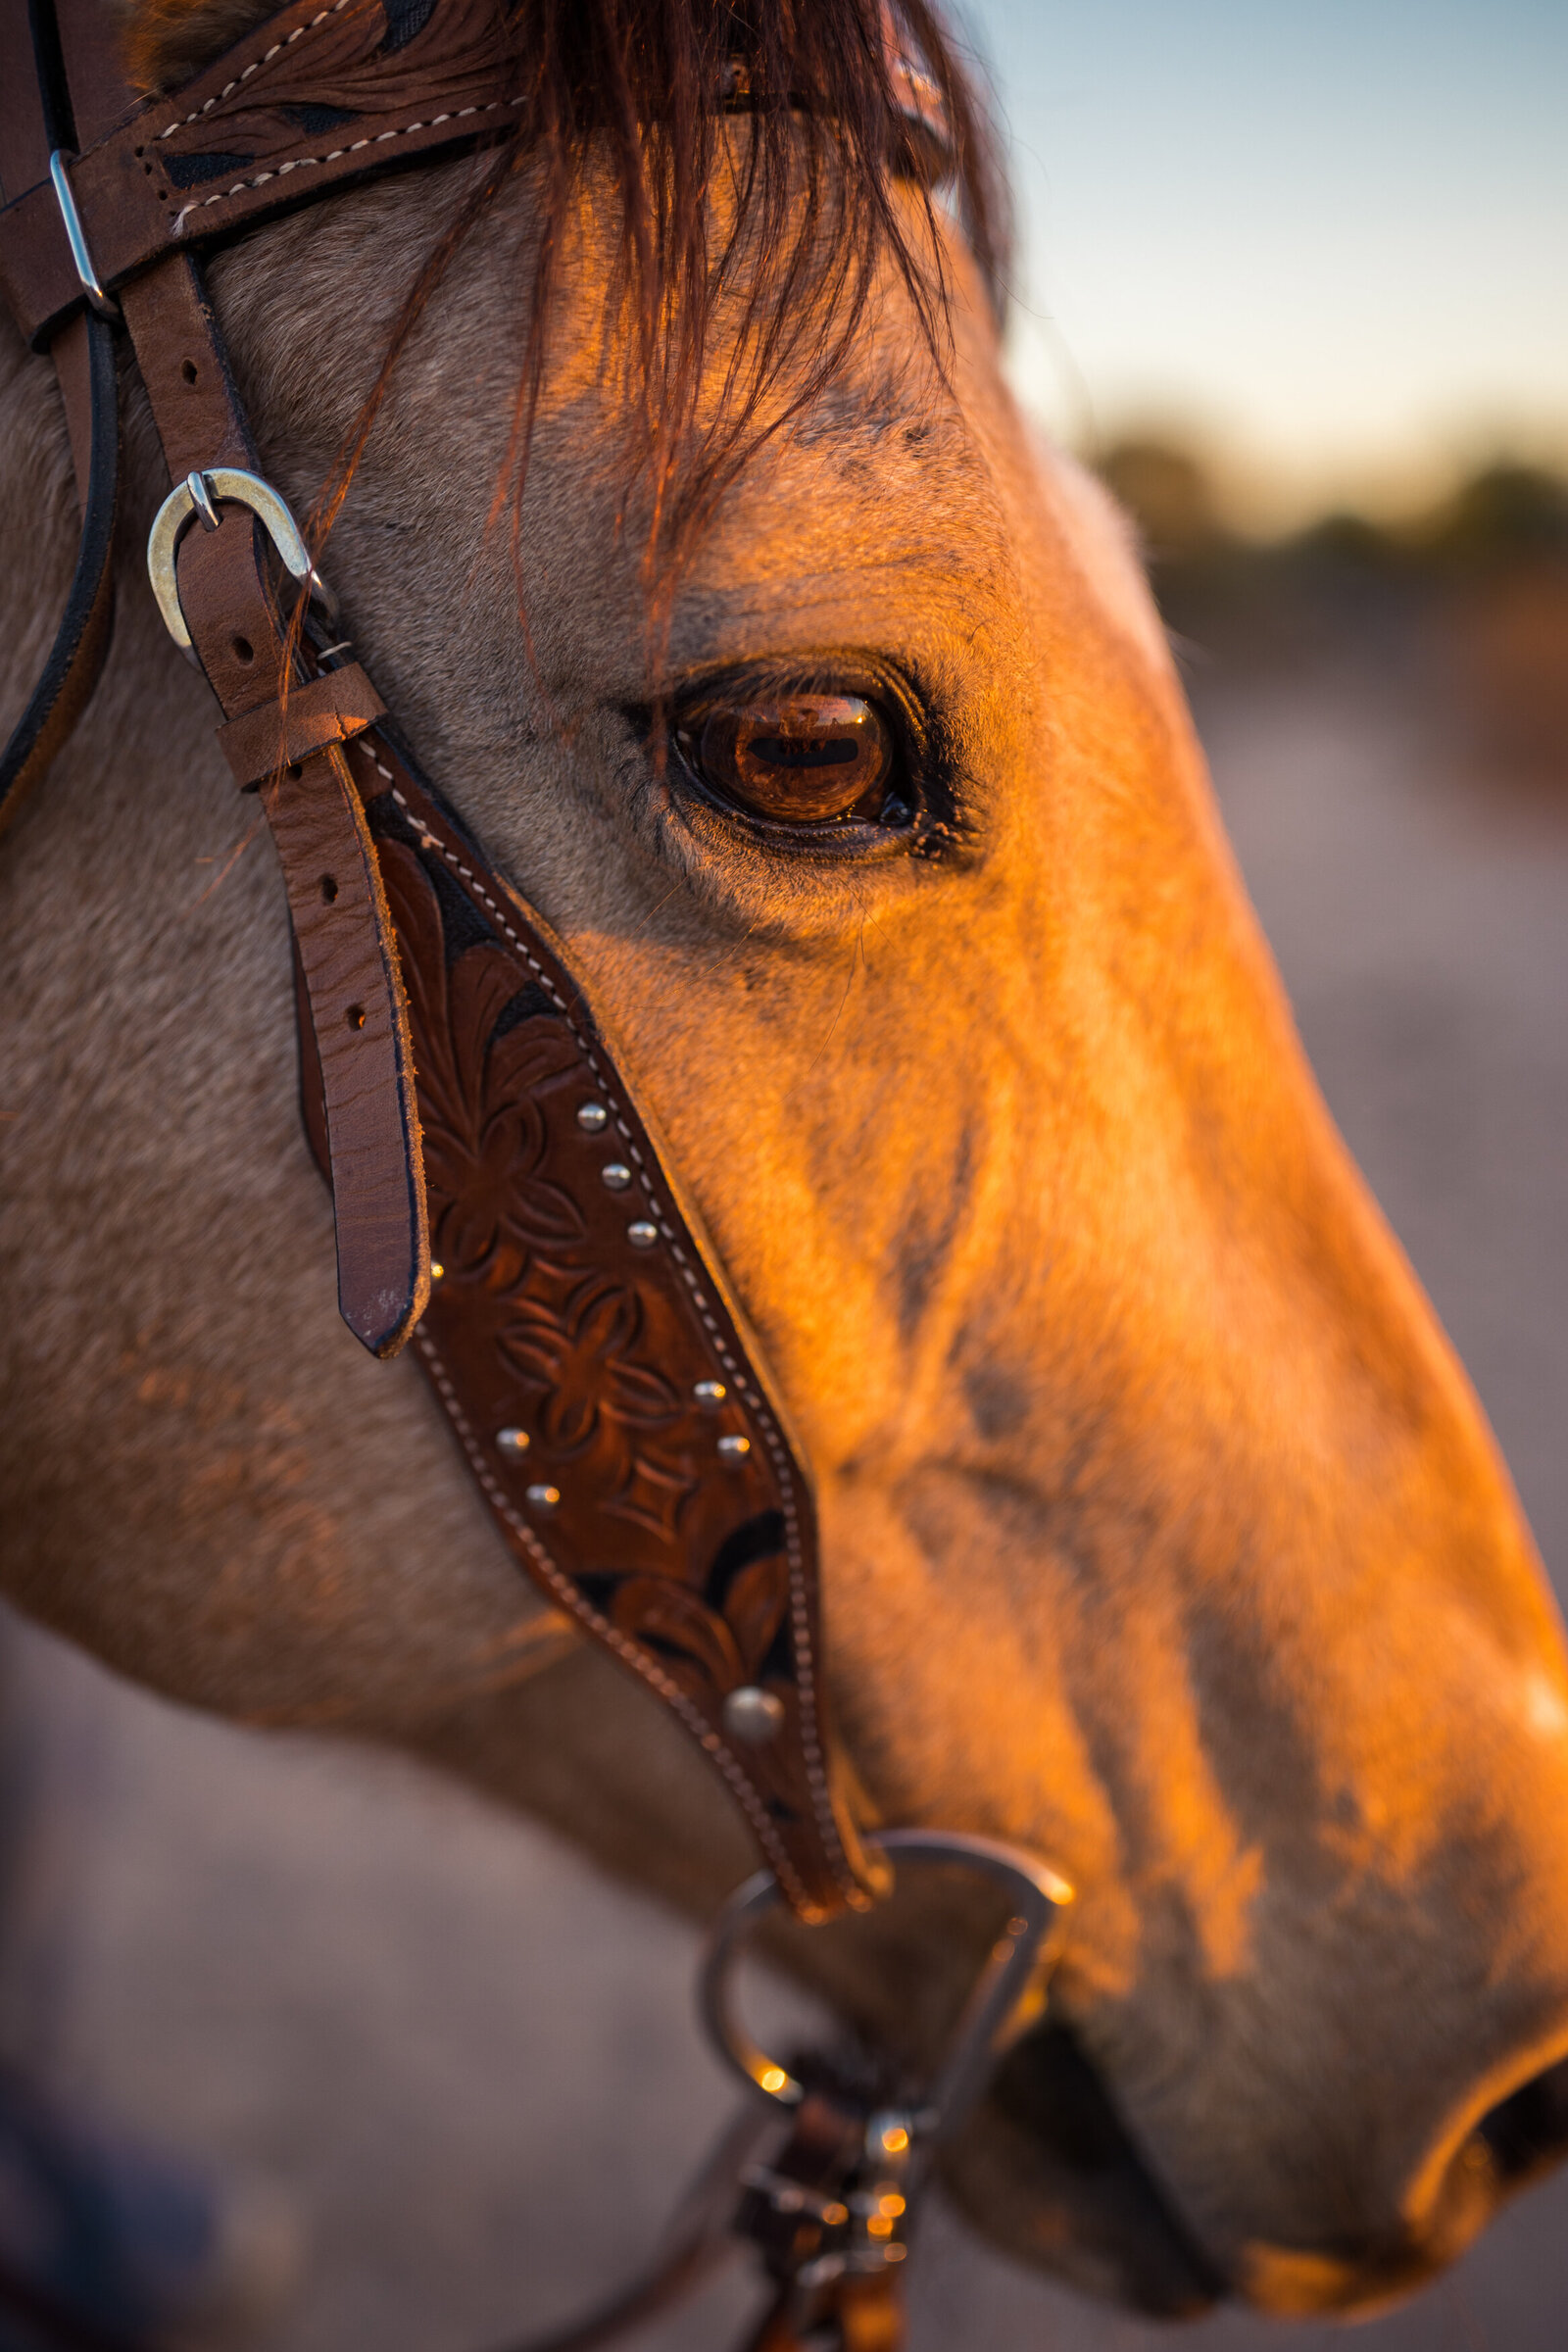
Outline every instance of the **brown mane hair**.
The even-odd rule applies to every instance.
[[[999,313],[1007,248],[1006,197],[990,123],[949,33],[927,0],[900,0],[899,43],[936,84],[951,131],[948,154],[938,165],[899,115],[880,0],[516,0],[507,13],[520,94],[516,131],[495,150],[477,185],[429,257],[406,302],[371,396],[312,519],[319,540],[337,514],[401,353],[436,284],[514,170],[530,170],[538,186],[531,281],[519,290],[528,318],[526,354],[495,513],[511,510],[514,550],[564,232],[590,160],[608,177],[617,213],[614,309],[629,356],[628,444],[649,518],[644,555],[652,614],[660,610],[703,527],[757,448],[820,397],[842,370],[876,277],[890,265],[906,288],[937,365],[945,362],[949,294],[934,231],[940,203],[956,212]],[[730,356],[719,398],[699,429],[699,401],[720,333]],[[384,0],[389,14],[427,16],[430,0]],[[715,234],[714,189],[727,176],[723,231]],[[915,191],[914,220],[897,190]]]

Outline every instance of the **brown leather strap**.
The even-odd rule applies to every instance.
[[[510,131],[521,103],[516,36],[497,0],[443,0],[408,39],[381,0],[299,0],[260,26],[174,96],[144,102],[126,122],[120,103],[93,109],[69,174],[100,283],[110,291],[174,250],[224,237],[368,172]],[[0,217],[0,290],[28,339],[43,344],[83,299],[52,189],[40,173],[5,180],[10,206]],[[952,138],[942,99],[898,13],[884,6],[881,26],[892,104],[914,169],[929,174],[952,164]],[[732,59],[725,77],[729,104],[750,104],[748,70]],[[72,57],[72,80],[101,72],[108,42]],[[92,9],[95,0],[59,0],[64,14]]]
[[[69,167],[73,191],[100,283],[109,291],[172,253],[248,226],[374,170],[508,129],[515,117],[517,68],[503,13],[491,0],[443,0],[413,38],[400,44],[379,0],[304,0],[255,30],[173,98],[151,101]],[[23,189],[0,217],[0,288],[26,338],[42,344],[83,300],[53,188],[45,179]],[[306,119],[338,118],[330,130],[303,128]]]
[[[51,24],[43,20],[38,28],[45,54],[35,56],[33,15],[25,0],[0,0],[0,190],[9,195],[47,180],[51,151],[74,136],[74,122],[58,119],[68,100],[55,69],[61,61],[52,53]],[[79,504],[86,509],[91,452],[91,392],[87,336],[79,329],[79,309],[70,331],[61,330],[51,347],[66,407]],[[52,183],[44,191],[54,200]]]
[[[237,784],[244,790],[256,786],[330,744],[347,742],[385,714],[385,706],[361,664],[352,662],[303,683],[291,684],[284,708],[270,701],[222,724],[217,733]]]
[[[337,1226],[339,1305],[350,1330],[377,1356],[395,1353],[407,1340],[428,1298],[428,1240],[407,1011],[391,921],[360,802],[339,748],[348,725],[335,723],[318,750],[301,740],[297,764],[278,767],[276,752],[288,739],[287,707],[302,694],[307,719],[332,698],[306,682],[270,585],[267,546],[249,513],[228,507],[218,531],[190,528],[177,551],[180,603],[198,657],[241,745],[265,744],[260,771],[276,775],[261,795],[281,861],[322,1070]],[[194,261],[178,254],[124,289],[124,312],[172,477],[214,466],[257,466],[220,336]],[[366,679],[357,699],[364,713],[379,702]]]
[[[263,798],[282,865],[297,951],[307,981],[326,1109],[337,1236],[339,1307],[345,1321],[370,1352],[385,1357],[401,1348],[425,1308],[430,1283],[422,1165],[412,1100],[412,1054],[394,934],[362,807],[338,748],[309,759],[264,789]]]
[[[141,97],[128,78],[124,51],[126,26],[122,18],[106,16],[101,0],[51,0],[74,122],[74,145],[79,149],[95,148],[136,110]]]
[[[792,2111],[788,2137],[766,2166],[750,2168],[741,2175],[744,2190],[734,2224],[737,2233],[757,2246],[779,2290],[745,2346],[745,2352],[902,2352],[905,2334],[898,2267],[882,2259],[872,2272],[856,2267],[866,2243],[853,2244],[852,2203],[869,2192],[865,2168],[867,2113],[822,2085],[808,2085],[803,2101]]]

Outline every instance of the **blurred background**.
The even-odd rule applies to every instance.
[[[1321,0],[1307,8],[987,0],[966,15],[1008,120],[1021,220],[1010,365],[1022,400],[1103,472],[1139,520],[1235,842],[1331,1103],[1456,1341],[1497,1428],[1560,1592],[1568,1579],[1568,11],[1532,0]],[[678,2180],[729,2105],[690,2020],[688,1931],[601,1884],[549,1840],[393,1759],[303,1740],[252,1737],[162,1707],[38,1635],[7,1625],[9,1788],[0,1944],[0,2046],[64,2099],[186,2153],[271,2201],[280,2292],[265,2352],[476,2352],[591,2298],[653,2239]],[[1448,2279],[1357,2336],[1368,2352],[1560,2352],[1568,2304],[1568,2179],[1523,2198]],[[939,2212],[915,2258],[915,2352],[1145,2352],[1162,2332],[1077,2302],[992,2257]],[[1327,2346],[1336,2331],[1219,2316],[1184,2332],[1195,2352]],[[724,2295],[644,2342],[693,2352],[728,2342]]]
[[[1439,697],[1450,761],[1515,788],[1559,789],[1568,770],[1568,12],[1540,0],[1250,8],[1208,0],[1178,11],[1144,0],[1081,9],[976,0],[965,18],[1008,122],[1020,233],[1010,343],[1011,376],[1026,406],[1103,472],[1140,522],[1163,610],[1203,686],[1360,653]]]

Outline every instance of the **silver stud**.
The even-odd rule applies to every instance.
[[[722,1461],[729,1467],[738,1467],[751,1452],[751,1442],[745,1435],[724,1435],[717,1440],[717,1451]]]
[[[528,1450],[530,1444],[529,1434],[519,1427],[510,1426],[499,1431],[494,1442],[500,1451],[514,1458],[520,1457]]]
[[[620,1192],[628,1188],[632,1181],[632,1171],[626,1164],[613,1160],[601,1168],[601,1180],[611,1191]]]
[[[577,1123],[582,1130],[591,1133],[601,1132],[607,1126],[609,1114],[605,1105],[595,1102],[589,1102],[580,1105],[576,1113]]]
[[[693,1397],[705,1410],[717,1410],[725,1401],[727,1391],[724,1383],[714,1380],[703,1380],[694,1385]]]
[[[640,1250],[652,1249],[659,1239],[658,1228],[652,1222],[638,1220],[627,1227],[627,1238],[633,1247]]]
[[[724,1728],[734,1740],[747,1746],[759,1747],[768,1744],[777,1735],[785,1722],[785,1707],[778,1695],[754,1686],[744,1686],[731,1690],[724,1698],[721,1712]]]
[[[534,1508],[544,1511],[552,1510],[559,1504],[561,1497],[559,1489],[550,1484],[534,1484],[526,1489],[526,1499]]]

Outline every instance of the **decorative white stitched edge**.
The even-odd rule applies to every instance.
[[[202,106],[157,134],[160,141],[206,115],[227,98],[255,74],[269,64],[286,48],[349,5],[351,0],[333,0],[333,5],[302,23],[284,38],[273,43],[266,53],[248,66]]]
[[[831,1867],[852,1905],[864,1906],[865,1896],[847,1860],[832,1805],[816,1719],[813,1655],[797,1501],[789,1450],[766,1402],[738,1362],[693,1274],[690,1262],[654,1194],[645,1160],[603,1066],[550,976],[478,876],[413,809],[366,733],[354,741],[391,790],[395,802],[419,832],[421,848],[437,853],[494,917],[511,945],[521,956],[565,1023],[580,1054],[612,1105],[615,1122],[637,1166],[644,1195],[716,1354],[761,1429],[774,1464],[783,1509],[791,1596],[791,1622],[799,1670],[800,1742],[818,1832]],[[554,1590],[671,1703],[737,1790],[770,1860],[779,1841],[750,1784],[724,1744],[686,1698],[635,1644],[630,1644],[563,1578],[531,1528],[515,1513],[482,1456],[450,1384],[437,1374],[437,1386],[482,1487],[509,1525],[520,1535]],[[787,1871],[804,1902],[809,1902],[786,1857],[783,1871],[773,1864],[783,1886]],[[422,1330],[414,1335],[434,1367],[440,1362]]]
[[[420,1327],[414,1335],[475,1476],[493,1508],[520,1542],[557,1597],[646,1681],[655,1691],[669,1704],[724,1775],[748,1818],[782,1887],[798,1908],[814,1911],[820,1908],[811,1901],[751,1782],[699,1710],[674,1682],[653,1663],[641,1646],[624,1636],[585,1599],[568,1576],[557,1564],[494,1478],[434,1342]]]
[[[172,238],[182,234],[186,220],[196,211],[223,201],[302,168],[320,168],[363,149],[472,116],[524,103],[521,97],[472,104],[358,140],[320,157],[292,158],[265,172],[183,207],[174,218],[170,230]]]

